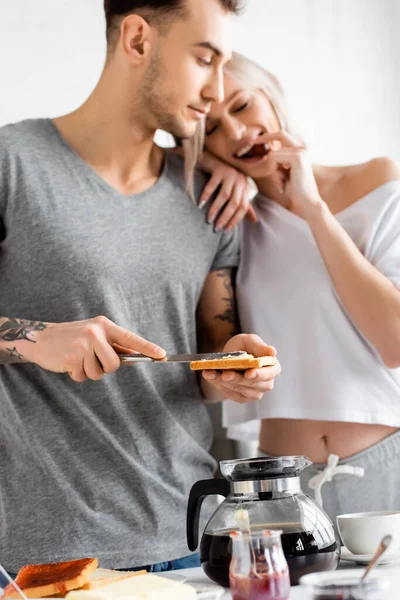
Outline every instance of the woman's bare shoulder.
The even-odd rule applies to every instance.
[[[391,181],[400,181],[400,166],[394,161],[387,157],[379,157],[366,162],[352,165],[340,166],[324,166],[318,165],[316,171],[318,185],[321,195],[335,214],[351,205],[381,186]]]
[[[350,188],[354,197],[361,198],[374,190],[387,183],[393,181],[400,181],[400,165],[388,157],[378,157],[363,163],[343,167],[342,176],[343,183]]]

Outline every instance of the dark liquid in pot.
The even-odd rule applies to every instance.
[[[320,549],[313,534],[305,531],[289,532],[284,532],[281,537],[282,545],[289,569],[291,584],[296,585],[300,577],[313,572],[334,570],[338,563],[338,547],[336,541],[328,547]],[[232,549],[232,543],[227,530],[210,534],[204,534],[201,542],[200,555],[202,566],[208,577],[215,582],[225,587],[229,587],[229,571]]]

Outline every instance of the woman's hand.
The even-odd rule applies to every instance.
[[[264,134],[257,139],[257,143],[269,143],[270,149],[266,165],[270,177],[281,192],[287,194],[292,204],[292,208],[306,220],[316,206],[321,205],[322,202],[314,175],[312,163],[305,147],[299,143],[286,132],[281,130],[276,132]]]
[[[241,173],[220,160],[208,152],[204,152],[199,162],[199,167],[206,172],[211,173],[211,177],[203,191],[199,201],[199,208],[204,207],[218,188],[220,188],[217,196],[209,208],[208,213],[208,223],[215,223],[215,228],[218,232],[223,229],[227,231],[231,231],[242,221],[245,216],[253,223],[257,222],[258,218],[249,198],[250,192],[250,185],[246,177]]]

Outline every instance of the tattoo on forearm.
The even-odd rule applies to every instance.
[[[6,319],[0,326],[0,342],[3,341],[8,342],[24,340],[36,343],[35,340],[27,336],[33,336],[35,332],[42,331],[49,327],[45,323],[36,321],[30,321],[19,319]]]
[[[19,353],[15,347],[13,348],[6,348],[6,351],[8,351],[11,358],[13,357],[18,359],[21,360],[23,359],[23,355]]]
[[[25,362],[23,355],[19,353],[15,347],[14,348],[10,348],[0,349],[0,363],[5,364],[9,364]]]
[[[5,342],[28,341],[32,343],[36,343],[34,337],[36,332],[44,331],[49,325],[39,321],[33,321],[18,319],[0,318],[0,343]],[[26,362],[24,357],[16,348],[12,346],[0,347],[0,364],[8,364]]]
[[[226,304],[226,309],[223,314],[219,314],[214,318],[233,324],[233,334],[239,333],[240,329],[237,308],[235,299],[233,273],[231,269],[223,269],[217,272],[217,277],[222,278],[224,287],[226,291],[226,295],[223,299]]]

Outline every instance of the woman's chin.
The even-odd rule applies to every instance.
[[[268,174],[266,168],[265,161],[265,157],[261,159],[236,160],[233,166],[239,170],[247,176],[255,179],[264,177]]]

